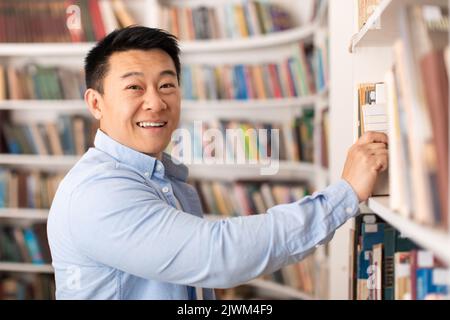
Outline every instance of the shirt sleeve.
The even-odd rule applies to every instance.
[[[175,209],[159,198],[155,190],[144,183],[139,177],[118,169],[111,172],[99,174],[95,179],[81,185],[72,193],[69,205],[69,233],[78,250],[94,261],[143,278],[172,283],[210,288],[227,288],[246,282],[263,274],[273,272],[286,265],[300,260],[320,243],[328,240],[339,226],[358,213],[358,199],[349,184],[342,180],[324,190],[296,202],[273,207],[265,214],[214,221],[209,221]]]

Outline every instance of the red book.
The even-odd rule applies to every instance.
[[[104,38],[106,36],[106,32],[104,27],[104,23],[101,14],[100,9],[98,4],[98,0],[89,0],[89,8],[91,15],[93,21],[92,21],[94,29],[94,32],[96,40],[100,40]]]
[[[449,99],[449,83],[444,59],[444,55],[442,51],[434,51],[422,57],[421,64],[421,69],[424,85],[426,99],[428,107],[436,152],[438,173],[437,175],[440,204],[441,219],[440,224],[447,229],[448,225],[448,187],[449,182],[448,178],[449,174],[448,168],[449,156],[448,154],[449,150],[449,111],[448,107]]]
[[[269,67],[270,77],[273,89],[275,99],[276,98],[281,98],[283,97],[282,92],[278,70],[277,65],[275,64],[269,64]]]

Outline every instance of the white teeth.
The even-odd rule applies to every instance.
[[[138,124],[139,126],[144,128],[147,127],[161,127],[165,125],[167,123],[163,122],[138,122]]]

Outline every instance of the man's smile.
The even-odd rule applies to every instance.
[[[167,125],[167,121],[140,121],[135,124],[142,128],[161,128],[166,126]]]

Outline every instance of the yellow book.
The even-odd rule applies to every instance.
[[[242,37],[248,37],[249,35],[245,17],[244,9],[242,5],[235,5],[234,8],[235,17],[239,32]]]
[[[262,66],[256,65],[251,67],[252,79],[253,77],[255,85],[256,91],[256,95],[258,99],[267,99],[267,95],[264,83],[263,77]]]
[[[121,26],[124,27],[137,24],[135,19],[132,16],[122,0],[113,0],[112,4],[117,18]]]
[[[4,78],[5,80],[5,70],[3,66],[1,64],[0,67],[0,101],[6,99],[6,88]]]

